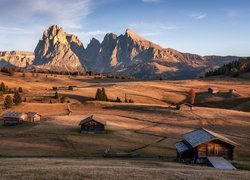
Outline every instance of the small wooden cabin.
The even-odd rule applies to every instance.
[[[36,112],[28,112],[28,114],[27,112],[28,116],[27,120],[31,122],[40,121],[41,119],[41,115]]]
[[[175,145],[177,152],[177,158],[181,161],[199,163],[208,163],[208,162],[207,158],[216,156],[217,157],[222,157],[228,160],[233,160],[234,147],[238,144],[221,135],[203,128],[201,128],[188,133],[183,135],[183,140],[179,142],[178,141]]]
[[[7,125],[5,126],[12,125],[17,125],[23,122],[24,121],[26,121],[28,117],[27,113],[21,112],[14,112],[6,111],[8,112],[4,112],[2,116],[3,120],[3,125]]]
[[[68,90],[73,90],[71,91],[77,90],[77,86],[68,86]]]
[[[99,118],[95,117],[93,117],[93,115],[91,116],[86,118],[80,121],[79,126],[81,126],[81,133],[101,133],[105,131],[106,122],[105,122]]]
[[[215,94],[219,93],[219,89],[217,88],[208,88],[208,93],[211,94]]]
[[[187,103],[184,103],[176,105],[176,109],[179,110],[194,110],[194,106],[191,104]]]
[[[233,94],[238,92],[234,89],[229,89],[229,93]]]

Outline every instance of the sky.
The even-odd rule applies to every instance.
[[[50,26],[56,24],[63,28],[67,33],[76,34],[86,47],[92,37],[102,41],[106,33],[112,32],[118,35],[123,34],[128,27],[145,38],[158,44],[165,48],[173,48],[182,52],[186,52],[204,55],[227,55],[250,56],[250,0],[0,0],[0,51],[9,50],[16,50],[33,51],[38,41],[42,36],[44,30]]]

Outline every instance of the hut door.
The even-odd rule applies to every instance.
[[[214,156],[214,145],[212,144],[207,144],[207,156]]]
[[[214,148],[214,152],[215,156],[219,156],[222,155],[221,148],[219,144],[215,144]]]

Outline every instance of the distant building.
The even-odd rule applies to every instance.
[[[208,93],[211,94],[215,94],[219,93],[219,89],[217,88],[208,88]]]
[[[81,133],[101,133],[105,131],[106,122],[105,122],[99,118],[95,117],[93,117],[93,115],[91,116],[86,118],[80,121],[79,125],[81,128]]]
[[[41,117],[41,115],[35,112],[27,112],[29,113],[23,112],[14,112],[6,111],[8,112],[4,112],[2,116],[3,120],[3,125],[7,125],[5,126],[12,125],[17,125],[25,121],[33,122],[38,121],[40,121]]]
[[[7,125],[5,126],[12,125],[17,125],[23,122],[24,121],[26,121],[28,117],[27,113],[21,112],[13,112],[7,111],[9,112],[4,112],[2,116],[3,120],[3,125]]]
[[[188,133],[183,135],[183,140],[179,142],[178,141],[175,145],[177,152],[177,158],[182,161],[188,162],[201,163],[207,163],[209,157],[220,157],[224,158],[228,160],[232,160],[233,158],[234,148],[237,144],[224,136],[208,130],[203,128],[201,128]]]
[[[73,90],[71,91],[76,90],[77,90],[77,86],[68,86],[68,90]]]
[[[235,89],[229,89],[229,93],[233,94],[237,92]]]
[[[31,122],[40,121],[41,119],[41,115],[35,112],[29,112],[27,113],[28,117],[27,120]]]
[[[181,110],[194,110],[194,106],[192,104],[186,103],[183,103],[176,105],[176,109]]]
[[[58,89],[58,87],[54,86],[52,88],[53,91],[57,91]]]

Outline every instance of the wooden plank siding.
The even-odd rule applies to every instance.
[[[198,158],[202,158],[210,156],[217,156],[224,157],[226,159],[232,160],[233,158],[233,146],[230,145],[221,141],[217,140],[216,140],[214,141],[213,141],[199,145],[197,148],[197,156]]]

